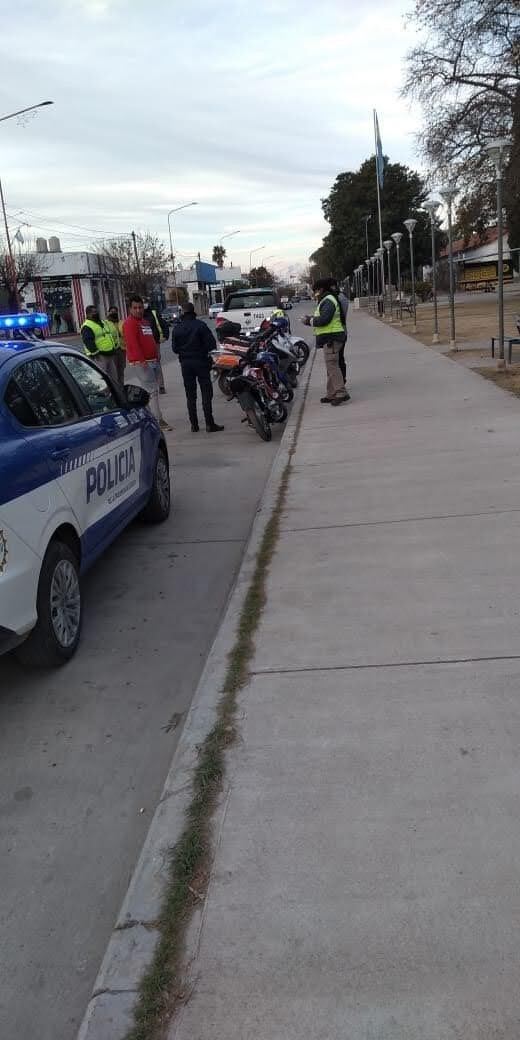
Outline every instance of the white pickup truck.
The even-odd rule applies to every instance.
[[[224,321],[232,321],[241,325],[244,330],[257,328],[263,321],[270,318],[273,312],[279,306],[275,290],[271,288],[238,290],[229,294],[225,301],[223,310],[217,318],[217,327]]]

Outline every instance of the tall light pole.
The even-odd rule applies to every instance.
[[[15,265],[7,219],[3,191],[2,186],[0,181],[0,199],[5,229],[6,239],[9,257],[9,264],[11,273],[12,289],[15,298],[17,311],[20,309],[20,299],[18,289],[16,264]],[[52,105],[54,101],[44,101],[5,115],[0,117],[0,122],[6,121],[17,117],[40,108]]]
[[[401,232],[394,232],[391,236],[396,245],[397,259],[398,283],[399,314],[399,324],[402,325],[402,286],[401,279],[400,256],[400,245],[403,235]]]
[[[386,239],[383,244],[387,251],[388,275],[389,288],[390,302],[390,322],[393,322],[393,295],[392,290],[391,267],[391,251],[394,243],[392,239]]]
[[[362,217],[362,222],[366,223],[365,224],[365,231],[366,253],[366,259],[370,258],[369,257],[368,233],[368,223],[371,219],[371,214],[367,214],[366,216]]]
[[[9,119],[17,117],[34,110],[54,104],[54,101],[44,101],[28,107],[0,117],[0,122],[5,121]]]
[[[240,233],[240,229],[239,229],[232,232],[224,234],[220,239],[220,245],[222,245],[222,242],[226,239],[230,237],[232,237]]]
[[[511,145],[511,141],[505,138],[498,138],[488,143],[485,148],[495,165],[497,188],[497,223],[498,245],[498,262],[497,266],[498,282],[498,311],[499,333],[499,367],[504,367],[505,362],[504,355],[504,293],[503,270],[503,221],[502,188],[504,160]]]
[[[431,244],[432,266],[432,287],[434,314],[434,330],[431,343],[435,344],[439,343],[438,305],[437,299],[436,278],[436,260],[435,237],[435,217],[439,204],[437,201],[428,201],[423,204],[423,207],[430,217],[431,227]]]
[[[412,332],[417,333],[416,303],[415,284],[414,248],[413,247],[413,232],[417,223],[417,220],[410,218],[403,222],[409,233],[410,249],[411,274],[412,282],[412,296],[413,318],[414,323],[412,327]]]
[[[369,314],[371,311],[371,293],[370,274],[371,262],[370,257],[364,261],[367,271],[367,288],[368,304],[368,308]]]
[[[448,225],[449,274],[449,291],[450,313],[450,346],[452,350],[456,350],[455,313],[455,283],[453,253],[452,214],[452,205],[458,189],[453,185],[448,185],[438,191],[447,207]]]
[[[252,256],[256,253],[261,251],[267,247],[264,245],[260,247],[258,247],[250,251],[249,258],[249,277],[251,273],[252,261]]]
[[[385,283],[384,260],[385,249],[381,246],[376,249],[376,254],[379,264],[380,288],[381,305],[380,312],[378,307],[378,311],[382,317],[384,317],[385,311]]]
[[[199,204],[194,201],[174,208],[169,211],[167,219],[168,221],[168,226],[170,246],[170,257],[172,264],[172,268],[174,287],[176,301],[178,302],[178,296],[176,284],[175,261],[173,250],[173,246],[171,224],[171,215],[181,210]]]
[[[371,259],[373,266],[373,286],[374,308],[374,313],[378,313],[378,304],[380,292],[380,268],[378,255],[376,253],[372,255]]]

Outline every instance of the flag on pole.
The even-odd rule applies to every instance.
[[[24,243],[24,239],[22,234],[21,233],[20,229],[18,229],[14,237],[14,241],[18,242],[21,245],[25,244]]]
[[[374,109],[375,140],[376,158],[376,170],[379,187],[382,188],[384,183],[384,160],[381,140],[378,121],[377,113]]]

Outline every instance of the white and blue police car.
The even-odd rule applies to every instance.
[[[74,654],[80,638],[82,615],[80,578],[121,531],[139,514],[152,523],[166,520],[170,510],[170,484],[168,452],[162,431],[147,407],[148,393],[137,386],[118,388],[84,355],[60,342],[37,340],[35,331],[48,320],[44,314],[0,315],[0,653],[13,649],[25,665],[50,668],[66,661]]]

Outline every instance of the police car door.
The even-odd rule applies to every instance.
[[[27,494],[18,501],[24,503],[19,519],[20,528],[29,532],[26,536],[28,542],[37,552],[39,547],[45,549],[46,532],[49,527],[56,528],[59,522],[70,522],[72,511],[66,485],[62,478],[71,462],[82,454],[93,450],[100,436],[92,418],[86,417],[55,363],[52,354],[46,353],[23,359],[12,368],[5,395],[5,403],[23,431],[23,442],[20,446],[19,487],[12,491],[26,490]],[[78,524],[78,535],[82,535],[82,527]],[[32,529],[34,538],[29,536]]]
[[[63,352],[60,356],[60,361],[84,398],[99,432],[99,442],[93,450],[82,453],[77,463],[70,466],[64,476],[84,533],[84,550],[87,558],[97,556],[127,522],[130,515],[137,511],[143,494],[141,479],[141,426],[138,412],[124,407],[106,376],[91,362],[77,354]]]

